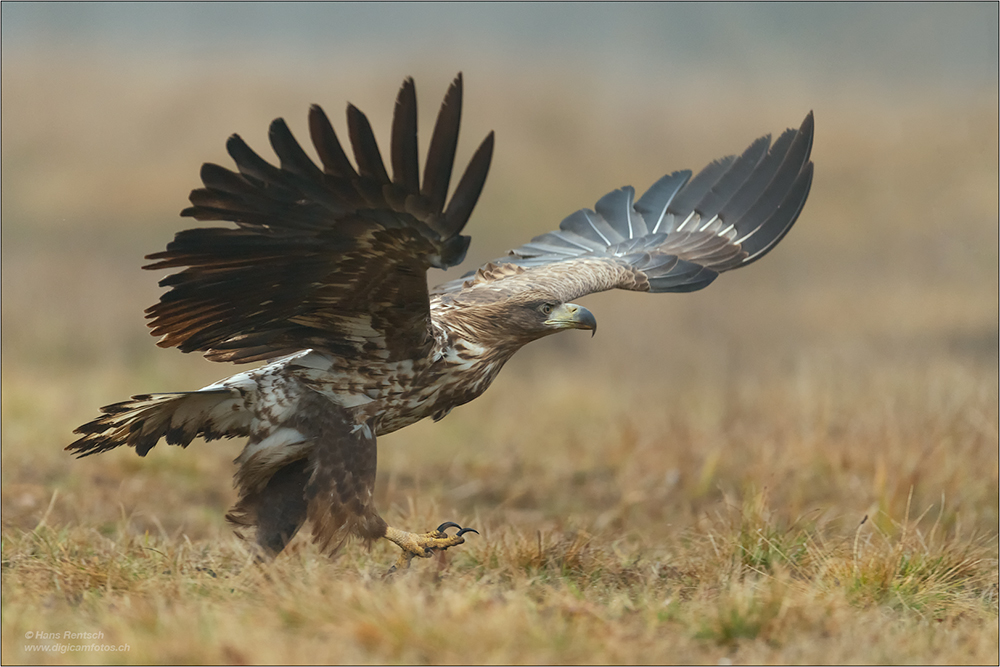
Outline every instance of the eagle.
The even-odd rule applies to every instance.
[[[309,110],[308,127],[320,167],[305,153],[282,118],[272,121],[268,136],[279,166],[262,159],[235,133],[225,144],[237,171],[206,162],[199,173],[204,186],[193,191],[183,217],[236,224],[181,230],[163,251],[148,255],[148,270],[180,269],[159,281],[168,290],[145,313],[159,346],[197,352],[217,362],[266,363],[195,391],[137,395],[102,408],[100,416],[74,430],[80,437],[65,449],[84,457],[127,445],[143,457],[161,440],[186,448],[194,439],[247,438],[233,479],[239,497],[226,517],[262,560],[277,556],[307,521],[318,547],[332,554],[349,538],[392,541],[402,550],[391,571],[461,543],[472,530],[449,520],[423,534],[388,526],[374,503],[377,438],[429,417],[436,421],[485,392],[512,355],[528,342],[569,329],[597,331],[596,316],[573,300],[612,288],[644,292],[691,292],[708,286],[720,273],[747,266],[767,254],[789,231],[807,199],[812,179],[813,114],[809,113],[799,128],[755,140],[742,154],[714,160],[696,175],[687,169],[662,176],[637,200],[632,186],[615,189],[545,233],[460,278],[428,289],[427,271],[461,264],[471,241],[463,232],[485,183],[494,147],[493,131],[481,142],[448,200],[460,124],[464,80],[459,72],[444,97],[428,147],[421,182],[418,163],[416,92],[412,78],[405,79],[395,99],[388,172],[367,117],[353,105],[347,105],[347,129],[355,164],[349,160],[325,112],[315,104]]]

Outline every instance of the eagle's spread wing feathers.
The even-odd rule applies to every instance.
[[[200,172],[205,186],[190,193],[192,206],[181,214],[197,219],[235,221],[237,228],[198,228],[179,232],[164,252],[153,254],[148,269],[187,267],[160,282],[171,289],[147,313],[153,333],[161,336],[160,346],[203,352],[212,360],[246,362],[271,358],[306,348],[325,350],[341,356],[385,360],[419,357],[431,340],[425,270],[458,264],[464,257],[470,238],[460,235],[483,186],[490,163],[494,136],[490,133],[473,156],[446,209],[445,205],[457,142],[463,82],[459,75],[448,90],[430,143],[422,188],[417,167],[416,102],[413,80],[407,79],[399,92],[392,130],[390,180],[367,118],[353,105],[347,106],[348,128],[357,170],[349,162],[326,115],[317,105],[310,108],[309,130],[323,169],[312,163],[281,118],[273,122],[268,135],[281,166],[270,165],[234,134],[226,144],[239,172],[209,163]]]
[[[544,284],[566,301],[591,293],[614,288],[655,292],[687,292],[707,287],[720,273],[754,262],[776,245],[793,225],[809,193],[814,166],[809,159],[813,137],[813,114],[809,113],[798,130],[788,129],[771,145],[768,135],[755,141],[739,156],[730,156],[713,162],[691,179],[691,171],[678,171],[663,177],[635,202],[633,188],[628,186],[612,191],[600,199],[593,210],[581,209],[562,221],[559,230],[542,235],[473,273],[435,288],[434,293],[445,294],[480,288],[495,289],[513,288],[515,282]]]

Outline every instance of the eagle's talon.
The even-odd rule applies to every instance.
[[[463,536],[467,532],[479,533],[475,529],[463,528],[455,522],[445,522],[435,530],[422,534],[411,533],[388,527],[384,537],[394,543],[401,548],[402,552],[399,556],[396,563],[388,572],[387,576],[398,570],[409,568],[410,562],[414,557],[431,558],[435,553],[466,542]],[[458,532],[454,535],[449,536],[445,531],[453,527],[458,528]]]

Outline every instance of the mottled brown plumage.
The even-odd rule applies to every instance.
[[[767,136],[756,141],[741,155],[715,161],[693,178],[687,170],[662,177],[637,201],[631,186],[618,189],[565,219],[557,230],[538,237],[472,273],[428,292],[425,272],[461,263],[470,240],[461,234],[483,187],[492,155],[493,133],[480,144],[449,200],[448,193],[461,115],[462,75],[448,89],[430,141],[422,183],[419,176],[415,88],[408,78],[397,96],[390,151],[390,178],[366,116],[349,104],[346,124],[356,167],[349,161],[326,114],[316,105],[309,110],[309,131],[321,168],[309,158],[280,118],[271,124],[269,137],[280,166],[270,165],[234,134],[226,144],[238,171],[207,163],[200,172],[205,186],[193,191],[183,216],[237,224],[181,230],[164,251],[149,256],[148,270],[181,269],[159,282],[169,290],[146,313],[161,346],[201,352],[214,361],[268,362],[198,391],[136,397],[104,408],[101,416],[76,430],[82,436],[67,448],[83,457],[127,444],[143,456],[161,439],[185,447],[195,438],[249,437],[235,475],[240,498],[228,516],[241,532],[252,531],[262,554],[277,555],[308,519],[317,543],[332,551],[349,537],[390,539],[404,550],[397,565],[465,541],[461,534],[445,535],[449,523],[421,536],[387,526],[375,509],[376,438],[427,417],[438,419],[484,392],[508,359],[527,342],[569,328],[597,330],[593,314],[570,301],[609,288],[653,292],[698,290],[708,285],[719,273],[749,264],[767,253],[790,229],[805,202],[811,182],[812,115],[771,143]]]

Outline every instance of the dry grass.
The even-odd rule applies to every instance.
[[[381,440],[377,503],[393,524],[422,530],[449,518],[479,528],[483,536],[388,581],[380,576],[395,557],[390,547],[350,545],[331,561],[301,538],[272,567],[256,567],[221,518],[234,497],[228,484],[239,443],[196,443],[187,451],[158,446],[145,460],[123,451],[75,462],[62,451],[73,429],[102,405],[133,393],[198,387],[230,370],[153,346],[139,314],[158,295],[154,277],[137,270],[140,255],[164,245],[201,160],[224,161],[222,139],[235,128],[261,146],[267,121],[279,112],[301,122],[306,103],[318,98],[334,110],[347,93],[383,128],[396,81],[335,80],[319,93],[313,80],[225,79],[210,71],[184,80],[185,97],[155,72],[121,82],[86,69],[11,68],[5,61],[3,180],[3,662],[303,663],[598,663],[835,662],[996,663],[998,634],[997,101],[995,93],[957,105],[902,98],[852,106],[850,94],[818,99],[815,188],[799,225],[771,257],[692,296],[596,295],[586,302],[602,322],[596,339],[566,334],[532,345],[515,358],[488,393],[438,424],[422,423]],[[701,163],[800,119],[799,99],[735,115],[727,105],[673,104],[668,120],[656,115],[662,99],[623,109],[624,123],[603,107],[585,114],[572,79],[561,88],[501,79],[488,89],[467,73],[467,139],[502,122],[494,171],[471,227],[474,261],[494,256],[625,181],[643,187],[664,171]],[[122,653],[28,653],[26,632],[103,632],[103,643],[130,646]],[[422,80],[421,103],[431,109],[446,79]]]

